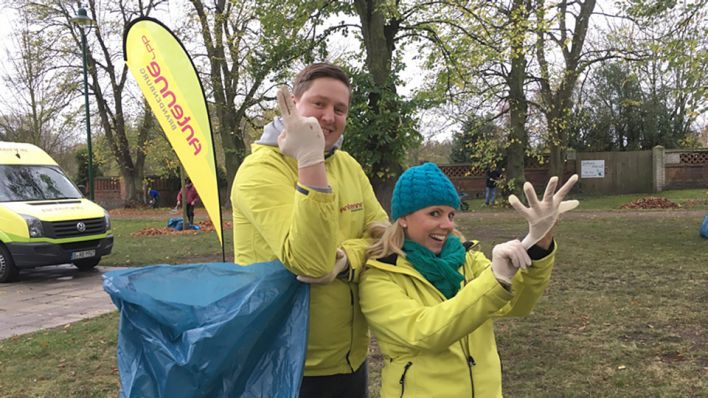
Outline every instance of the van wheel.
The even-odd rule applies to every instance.
[[[15,267],[14,262],[9,252],[4,245],[0,244],[0,283],[12,282],[18,279],[19,273],[18,269]]]
[[[80,260],[76,260],[72,263],[81,271],[87,271],[91,270],[96,266],[97,266],[100,261],[101,257],[96,257],[98,258],[93,258]]]

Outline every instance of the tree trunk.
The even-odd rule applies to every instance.
[[[569,102],[570,95],[567,101],[563,101],[561,97],[554,96],[554,105],[550,112],[547,113],[547,119],[549,135],[548,147],[550,152],[549,163],[549,177],[554,176],[558,176],[562,181],[565,168],[565,156],[568,144],[568,133],[569,113],[571,105]]]
[[[571,3],[563,0],[559,5],[560,40],[557,42],[562,43],[561,50],[565,65],[560,83],[555,91],[551,88],[548,66],[545,56],[545,36],[540,32],[537,44],[537,56],[541,70],[541,94],[546,106],[545,110],[548,126],[548,145],[550,152],[550,158],[549,171],[551,176],[558,176],[562,179],[565,167],[565,154],[568,146],[570,110],[573,102],[572,95],[579,75],[590,62],[581,63],[582,51],[590,20],[597,0],[586,0],[579,3],[580,10],[577,16],[573,18],[575,23],[570,40],[567,36],[568,31],[565,27],[566,14],[573,14],[566,9]],[[565,44],[570,41],[570,48]]]
[[[395,46],[394,41],[400,22],[394,19],[388,20],[383,13],[383,9],[386,3],[384,0],[355,0],[355,7],[361,22],[361,29],[366,52],[366,66],[379,90],[384,91],[396,92],[396,87],[392,83],[392,57]],[[390,212],[390,202],[394,186],[397,178],[402,172],[402,167],[398,160],[391,157],[385,157],[381,164],[377,165],[375,170],[386,171],[381,173],[376,172],[369,177],[378,200],[386,210]],[[380,114],[383,110],[380,105],[378,92],[372,91],[369,95],[368,105],[373,113]],[[396,126],[388,126],[391,134],[398,134]],[[395,112],[396,110],[387,109],[386,111]]]
[[[232,48],[227,36],[231,15],[225,0],[214,1],[215,9],[214,24],[210,24],[208,12],[201,0],[190,0],[198,16],[200,23],[202,38],[207,51],[210,70],[209,76],[211,83],[217,129],[213,133],[219,135],[224,153],[224,164],[229,192],[236,172],[246,153],[243,135],[239,125],[244,114],[235,108],[235,103],[239,74],[243,72],[237,62],[229,63],[232,58],[233,54],[227,52],[237,51],[237,48]],[[247,97],[242,99],[244,103],[249,101],[257,88],[261,85],[261,80],[256,80]]]
[[[138,188],[137,193],[141,198],[145,198],[145,187],[143,183],[145,163],[146,158],[145,151],[145,147],[150,131],[155,128],[155,119],[147,101],[144,98],[143,103],[144,110],[142,123],[139,128],[136,146],[135,177],[135,184]]]
[[[186,178],[187,174],[183,166],[180,163],[180,189],[181,207],[180,211],[182,215],[183,223],[183,230],[188,230],[191,226],[189,222],[187,211],[187,197]]]
[[[111,50],[100,29],[93,29],[92,33],[96,39],[97,51],[101,57],[97,59],[91,51],[87,48],[87,59],[92,82],[91,86],[97,105],[99,116],[107,142],[115,159],[119,166],[120,172],[126,185],[124,203],[127,208],[142,202],[142,182],[144,159],[144,154],[140,154],[147,137],[139,133],[136,158],[133,158],[126,125],[126,117],[123,106],[124,96],[124,89],[127,78],[128,70],[126,64],[121,71],[115,67],[114,60],[111,54]],[[90,14],[96,16],[96,6],[95,1],[89,1]],[[148,15],[152,7],[152,3],[144,9],[141,3],[140,8],[141,14]],[[102,83],[107,78],[111,85],[106,85]],[[98,70],[103,70],[103,75],[99,77]],[[126,15],[127,10],[122,10],[124,19]],[[144,128],[149,129],[151,121],[147,121],[148,125]],[[110,88],[105,91],[101,88],[105,86]]]
[[[92,76],[93,86],[92,86],[98,109],[99,117],[107,141],[113,155],[119,167],[120,173],[123,178],[125,185],[125,189],[124,206],[131,207],[140,201],[139,191],[136,187],[136,181],[137,175],[135,165],[131,156],[129,145],[125,129],[124,116],[120,102],[115,105],[115,111],[110,110],[109,106],[101,89],[99,83],[99,78],[95,69],[96,61],[89,56],[90,72]],[[121,98],[123,86],[112,85],[114,92],[114,98]]]
[[[142,177],[138,175],[137,171],[133,169],[134,170],[121,170],[121,175],[123,178],[125,191],[124,206],[128,208],[136,207],[142,204],[141,196],[143,191],[142,186]]]
[[[517,14],[519,18],[512,18],[512,25],[515,35],[511,43],[511,67],[507,82],[509,87],[510,135],[507,160],[506,175],[513,193],[519,196],[522,191],[523,182],[525,181],[524,170],[525,151],[528,139],[525,127],[528,106],[524,88],[524,83],[526,75],[526,62],[524,46],[525,26],[529,15],[523,0],[514,0],[512,14],[517,10],[522,10]]]
[[[240,124],[241,117],[234,113],[229,116],[229,120],[228,122],[231,126],[232,131],[230,135],[225,137],[222,130],[221,138],[224,143],[224,151],[225,167],[227,183],[227,188],[229,192],[237,170],[246,155],[246,149],[243,137],[245,136]],[[227,195],[227,201],[231,196]]]

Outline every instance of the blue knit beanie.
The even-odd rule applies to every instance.
[[[394,221],[402,216],[407,215],[423,208],[436,205],[446,205],[458,209],[460,204],[459,196],[454,186],[447,176],[433,163],[424,163],[426,164],[412,167],[405,171],[399,178],[394,188],[391,206],[391,216]]]

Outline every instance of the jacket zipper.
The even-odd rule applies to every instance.
[[[474,398],[475,394],[474,389],[474,380],[472,374],[472,367],[476,365],[476,364],[472,356],[468,354],[467,361],[470,379],[471,385],[471,389],[472,395],[471,393],[472,398]]]
[[[409,369],[412,365],[412,362],[409,361],[405,366],[401,377],[399,381],[399,383],[401,386],[401,393],[400,398],[403,398],[405,389],[405,378],[407,373]]]
[[[476,363],[470,353],[469,346],[469,341],[466,336],[465,340],[467,347],[465,350],[465,343],[464,345],[460,339],[460,344],[464,355],[466,355],[466,361],[468,365],[469,375],[470,377],[472,397],[474,398],[475,395],[474,390],[474,382],[472,372],[472,367],[476,365]],[[404,393],[405,389],[405,377],[407,372],[409,368],[412,364],[412,362],[408,362],[405,366],[401,377],[399,383],[401,386],[401,393],[400,397],[403,398]],[[466,269],[463,264],[462,270],[463,272],[463,287],[467,285],[468,282]],[[422,282],[434,287],[430,282],[424,279],[411,275],[422,281]],[[442,300],[445,300],[444,296],[438,292],[438,294]]]
[[[472,372],[472,367],[476,365],[475,361],[471,354],[471,351],[469,345],[469,337],[465,335],[465,343],[464,345],[461,341],[460,343],[464,352],[467,356],[467,362],[470,380],[471,386],[471,393],[472,398],[474,398],[475,394],[474,389],[474,380]],[[463,265],[463,274],[464,282],[463,286],[465,286],[468,282],[465,268]],[[468,349],[465,350],[465,344]]]
[[[348,283],[349,290],[350,296],[351,315],[350,340],[349,348],[345,358],[348,365],[352,373],[356,372],[355,371],[350,360],[350,355],[352,350],[354,333],[354,328],[355,328],[354,324],[355,318],[354,320],[355,315],[354,306],[354,297],[351,285]]]

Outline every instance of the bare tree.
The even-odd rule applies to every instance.
[[[125,205],[141,202],[141,198],[146,132],[138,132],[135,140],[130,140],[129,117],[128,109],[140,109],[140,103],[134,100],[126,89],[127,67],[122,61],[122,37],[124,29],[131,20],[139,16],[148,15],[166,1],[162,0],[151,0],[135,4],[131,1],[123,0],[116,2],[98,3],[94,0],[89,0],[87,10],[90,17],[98,21],[95,27],[86,32],[88,39],[87,57],[88,71],[90,78],[90,91],[97,109],[98,125],[102,131],[125,184]],[[33,18],[45,33],[62,39],[56,46],[44,49],[50,54],[73,55],[71,63],[64,72],[79,76],[81,53],[81,31],[71,21],[77,10],[64,2],[56,0],[44,1],[26,1],[20,4]]]
[[[563,176],[565,153],[568,143],[569,119],[573,105],[573,96],[579,76],[592,64],[612,57],[612,51],[608,49],[596,51],[583,51],[592,14],[596,4],[595,0],[575,1],[564,0],[548,5],[542,0],[538,0],[536,7],[537,18],[539,22],[537,30],[536,56],[540,70],[540,91],[543,102],[540,106],[546,117],[548,129],[547,143],[550,150],[550,175]],[[557,74],[551,75],[547,52],[555,49],[562,54],[563,66]],[[543,28],[552,24],[546,22],[545,15],[548,8],[558,11],[553,20],[558,21],[555,29]],[[571,29],[568,27],[569,21],[575,26]]]
[[[76,142],[76,130],[75,126],[80,108],[71,103],[76,96],[77,83],[56,69],[60,62],[44,49],[54,46],[57,39],[34,27],[25,11],[21,9],[13,37],[15,52],[8,51],[5,63],[7,74],[3,76],[5,84],[9,89],[0,99],[5,109],[4,114],[0,116],[0,139],[32,143],[44,149],[52,155],[59,155]]]

